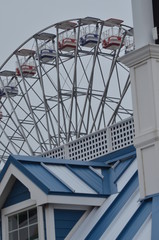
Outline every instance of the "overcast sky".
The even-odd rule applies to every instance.
[[[73,0],[26,0],[28,1],[20,0],[0,0],[1,5],[0,20],[1,35],[0,54],[0,65],[4,62],[9,55],[21,44],[31,36],[44,28],[60,21],[75,18],[85,17],[89,16],[93,17],[97,17],[103,20],[110,18],[119,18],[124,20],[125,24],[132,26],[131,0],[79,0],[81,1]]]

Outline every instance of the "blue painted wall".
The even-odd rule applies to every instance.
[[[28,189],[18,180],[16,180],[11,191],[8,196],[6,200],[4,206],[3,204],[3,208],[8,207],[21,202],[26,200],[30,199],[30,193]]]
[[[65,238],[77,222],[81,217],[85,211],[73,210],[67,210],[55,209],[54,212],[55,220],[55,224],[56,240],[61,240],[65,239]]]
[[[155,195],[152,199],[152,226],[151,239],[156,240],[158,240],[159,238],[159,229],[158,225],[159,221],[159,195]]]
[[[0,240],[2,240],[2,225],[1,216],[1,212],[0,214]]]

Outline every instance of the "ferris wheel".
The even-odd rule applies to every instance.
[[[80,19],[72,19],[54,24],[38,32],[18,47],[4,63],[0,68],[0,156],[1,162],[5,162],[9,154],[36,155],[46,152],[52,149],[115,123],[132,115],[132,109],[130,95],[130,79],[128,69],[119,61],[119,57],[133,49],[133,41],[132,28],[124,25],[122,20],[114,19],[103,20],[90,17]]]

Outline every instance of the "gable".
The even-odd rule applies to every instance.
[[[3,204],[3,208],[8,207],[15,204],[19,203],[26,200],[30,199],[30,193],[28,189],[17,179],[16,180],[6,200],[4,206]]]

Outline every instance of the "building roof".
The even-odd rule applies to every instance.
[[[158,239],[159,231],[156,225],[159,219],[159,213],[157,204],[159,204],[159,196],[150,196],[146,199],[140,199],[139,184],[138,178],[137,161],[134,147],[133,146],[121,150],[107,155],[99,158],[98,161],[106,162],[108,164],[112,165],[116,177],[115,181],[117,185],[117,190],[116,194],[111,194],[100,207],[95,207],[88,216],[71,238],[71,240],[76,239],[81,240],[83,239],[88,240],[105,239],[110,240],[114,239],[118,240],[145,239]]]
[[[158,208],[159,200],[159,196],[151,196],[146,199],[140,199],[137,165],[136,152],[134,147],[131,146],[109,154],[92,161],[87,162],[81,161],[63,160],[39,157],[14,156],[10,156],[5,166],[0,175],[0,192],[3,203],[6,201],[6,195],[5,187],[9,192],[7,183],[13,174],[21,181],[23,181],[24,175],[27,180],[26,182],[24,178],[24,183],[31,192],[31,197],[37,197],[37,191],[35,191],[35,186],[48,196],[60,195],[60,197],[57,201],[59,204],[59,199],[64,204],[71,204],[72,199],[76,196],[76,204],[87,205],[94,207],[92,209],[73,234],[69,239],[76,239],[80,240],[85,239],[89,239],[93,240],[100,239],[152,239],[158,239],[154,237],[159,235],[156,225],[159,219],[159,213]],[[74,196],[66,203],[66,196]],[[6,179],[8,172],[12,172],[6,181]],[[16,174],[15,167],[19,171],[17,176]],[[34,185],[34,189],[31,191],[31,185]],[[83,197],[87,197],[87,204],[86,202]],[[50,198],[51,200],[56,201],[56,198]],[[41,199],[40,204],[44,203]],[[34,196],[34,190],[36,193]],[[12,166],[13,168],[9,170]]]
[[[4,168],[1,173],[0,177],[0,181],[2,180],[9,166],[12,164],[17,168],[35,184],[43,191],[47,194],[69,194],[78,195],[80,194],[90,196],[92,195],[105,197],[111,194],[112,182],[109,178],[112,170],[110,166],[103,162],[88,162],[68,160],[62,160],[49,158],[11,155],[8,160]]]

